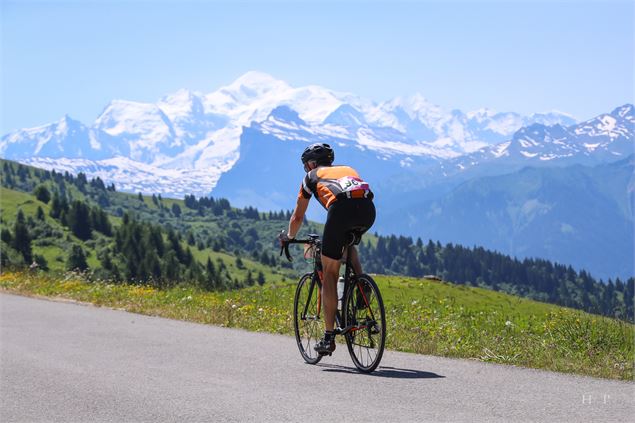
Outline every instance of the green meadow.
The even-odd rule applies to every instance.
[[[575,310],[533,301],[489,290],[422,279],[376,275],[376,279],[383,294],[387,317],[387,348],[392,350],[476,360],[621,380],[633,380],[634,346],[634,326],[628,323]],[[5,272],[0,277],[0,289],[17,294],[70,299],[143,314],[243,329],[293,335],[292,311],[295,283],[280,276],[264,285],[223,292],[206,292],[190,286],[180,286],[164,290],[146,286],[87,281],[82,275],[72,273],[60,274]]]

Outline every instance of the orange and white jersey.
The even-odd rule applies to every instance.
[[[369,186],[352,167],[345,166],[321,166],[308,172],[304,178],[299,192],[298,197],[303,197],[309,199],[313,194],[323,207],[328,210],[331,205],[339,199],[348,198],[373,198],[373,194]]]

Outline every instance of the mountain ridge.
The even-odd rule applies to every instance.
[[[565,113],[535,113],[529,116],[481,109],[465,113],[459,110],[446,111],[428,101],[420,94],[375,103],[348,93],[340,93],[314,85],[296,88],[265,74],[251,71],[230,84],[207,94],[184,90],[163,97],[156,104],[114,99],[90,127],[67,116],[49,125],[15,131],[0,138],[0,156],[45,168],[85,174],[117,185],[123,191],[161,194],[170,197],[221,195],[239,206],[253,206],[266,210],[288,209],[303,175],[297,158],[308,143],[330,142],[336,150],[336,163],[351,164],[370,180],[380,209],[376,230],[411,235],[423,224],[421,210],[455,192],[460,185],[483,177],[511,177],[526,166],[543,168],[564,167],[579,164],[594,166],[618,161],[632,154],[635,143],[635,111],[633,105],[627,104],[579,123]],[[514,237],[508,223],[493,226],[503,236]],[[322,219],[322,210],[309,208],[309,218]],[[394,219],[399,227],[383,216],[394,216],[395,211],[411,217]],[[603,229],[586,227],[589,232],[601,237]],[[619,189],[625,198],[628,187],[620,180]],[[449,233],[437,235],[442,241],[452,241]],[[619,240],[628,240],[631,232],[625,231]],[[562,189],[577,193],[581,199],[585,195],[561,185]],[[606,209],[607,215],[594,217],[605,219],[614,212]],[[603,186],[604,191],[614,193],[615,188]],[[568,244],[567,248],[573,251],[580,245]],[[492,210],[495,215],[504,216],[500,210]]]
[[[72,159],[93,160],[92,168],[100,168],[102,160],[125,157],[152,168],[159,174],[161,169],[184,169],[225,168],[237,160],[242,129],[256,122],[264,122],[276,108],[283,106],[295,111],[313,136],[321,134],[338,135],[359,143],[365,148],[393,155],[451,157],[485,146],[511,135],[511,131],[539,117],[523,117],[512,112],[498,113],[483,110],[465,113],[455,110],[447,112],[429,102],[419,94],[376,103],[348,93],[340,93],[314,85],[296,88],[263,72],[248,72],[229,84],[207,94],[183,89],[163,97],[154,104],[122,100],[111,100],[92,124],[86,125],[73,119],[77,134],[44,130],[45,126],[14,131],[3,136],[0,142],[0,155],[5,158],[27,161],[32,157],[40,159],[39,165],[51,163],[51,159]],[[219,175],[212,171],[214,175],[197,184],[175,192],[162,191],[163,194],[182,195],[193,193],[205,194],[213,189]],[[563,112],[541,114],[539,119],[570,124],[574,120]],[[114,182],[130,182],[118,179],[127,170],[121,168],[109,176]],[[149,192],[144,184],[137,183],[133,191]],[[513,125],[500,123],[505,120],[512,121]]]
[[[569,263],[578,269],[586,268],[601,278],[632,276],[635,268],[633,213],[635,206],[635,154],[612,163],[592,166],[580,164],[558,167],[527,166],[513,172],[500,175],[489,175],[472,178],[442,192],[431,189],[409,193],[418,200],[389,210],[380,223],[382,232],[390,233],[398,229],[414,236],[424,236],[467,245],[479,245],[517,257],[546,257],[558,263]]]

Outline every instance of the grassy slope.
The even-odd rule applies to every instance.
[[[96,268],[100,266],[94,245],[90,242],[84,242],[75,237],[70,230],[62,225],[56,220],[49,217],[50,206],[38,200],[31,194],[0,187],[0,208],[5,226],[12,228],[18,209],[22,210],[26,217],[35,217],[38,206],[42,207],[48,223],[54,228],[64,233],[64,238],[69,237],[71,241],[82,246],[87,253],[87,262],[90,268]],[[277,272],[270,268],[252,260],[248,257],[241,257],[245,267],[239,270],[236,266],[236,257],[222,252],[216,252],[209,248],[199,250],[193,245],[190,250],[197,261],[204,265],[209,257],[215,262],[219,259],[223,260],[232,276],[242,280],[246,277],[248,271],[252,272],[254,280],[257,276],[259,271],[263,272],[267,280],[274,278]],[[48,263],[50,269],[54,271],[65,271],[66,260],[68,253],[59,239],[52,240],[52,245],[40,246],[35,241],[32,246],[33,253],[43,255]],[[149,209],[159,209],[146,196],[143,201]],[[121,219],[114,216],[109,216],[114,228],[121,223]],[[169,203],[180,203],[181,208],[185,208],[183,201],[169,199]],[[73,194],[78,198],[83,197],[78,191]],[[94,236],[104,238],[101,234],[94,232]],[[211,226],[220,230],[215,222]],[[129,194],[118,194],[125,196],[133,196]],[[184,248],[188,245],[183,241]],[[204,223],[198,222],[201,226]]]
[[[11,190],[4,187],[0,187],[0,209],[6,226],[11,227],[17,215],[18,209],[21,209],[27,219],[30,215],[34,220],[38,206],[42,208],[49,224],[54,228],[64,233],[64,238],[69,237],[74,242],[82,246],[88,253],[87,262],[90,267],[95,267],[100,264],[94,253],[94,249],[88,246],[83,242],[75,237],[68,228],[67,229],[54,219],[48,217],[50,210],[50,206],[38,200],[32,195],[18,191]],[[53,241],[52,245],[41,246],[36,243],[32,245],[33,254],[37,254],[42,255],[46,259],[50,269],[55,270],[64,270],[65,266],[65,262],[68,252],[62,244],[60,239]]]
[[[396,350],[473,359],[624,380],[633,380],[634,347],[633,325],[619,321],[487,290],[413,278],[376,276],[385,299],[388,322],[387,348]],[[88,283],[73,274],[60,277],[23,273],[5,273],[0,276],[0,289],[31,295],[59,296],[145,314],[218,325],[287,334],[292,334],[292,308],[295,285],[290,282],[267,283],[264,287],[253,287],[240,290],[214,293],[205,292],[189,287],[179,287],[168,290],[157,290],[152,287]]]

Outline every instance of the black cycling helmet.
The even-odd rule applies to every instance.
[[[305,164],[309,161],[315,161],[319,165],[324,165],[329,166],[333,163],[334,159],[334,152],[330,145],[323,143],[314,143],[307,147],[302,154],[301,159],[302,163]]]

